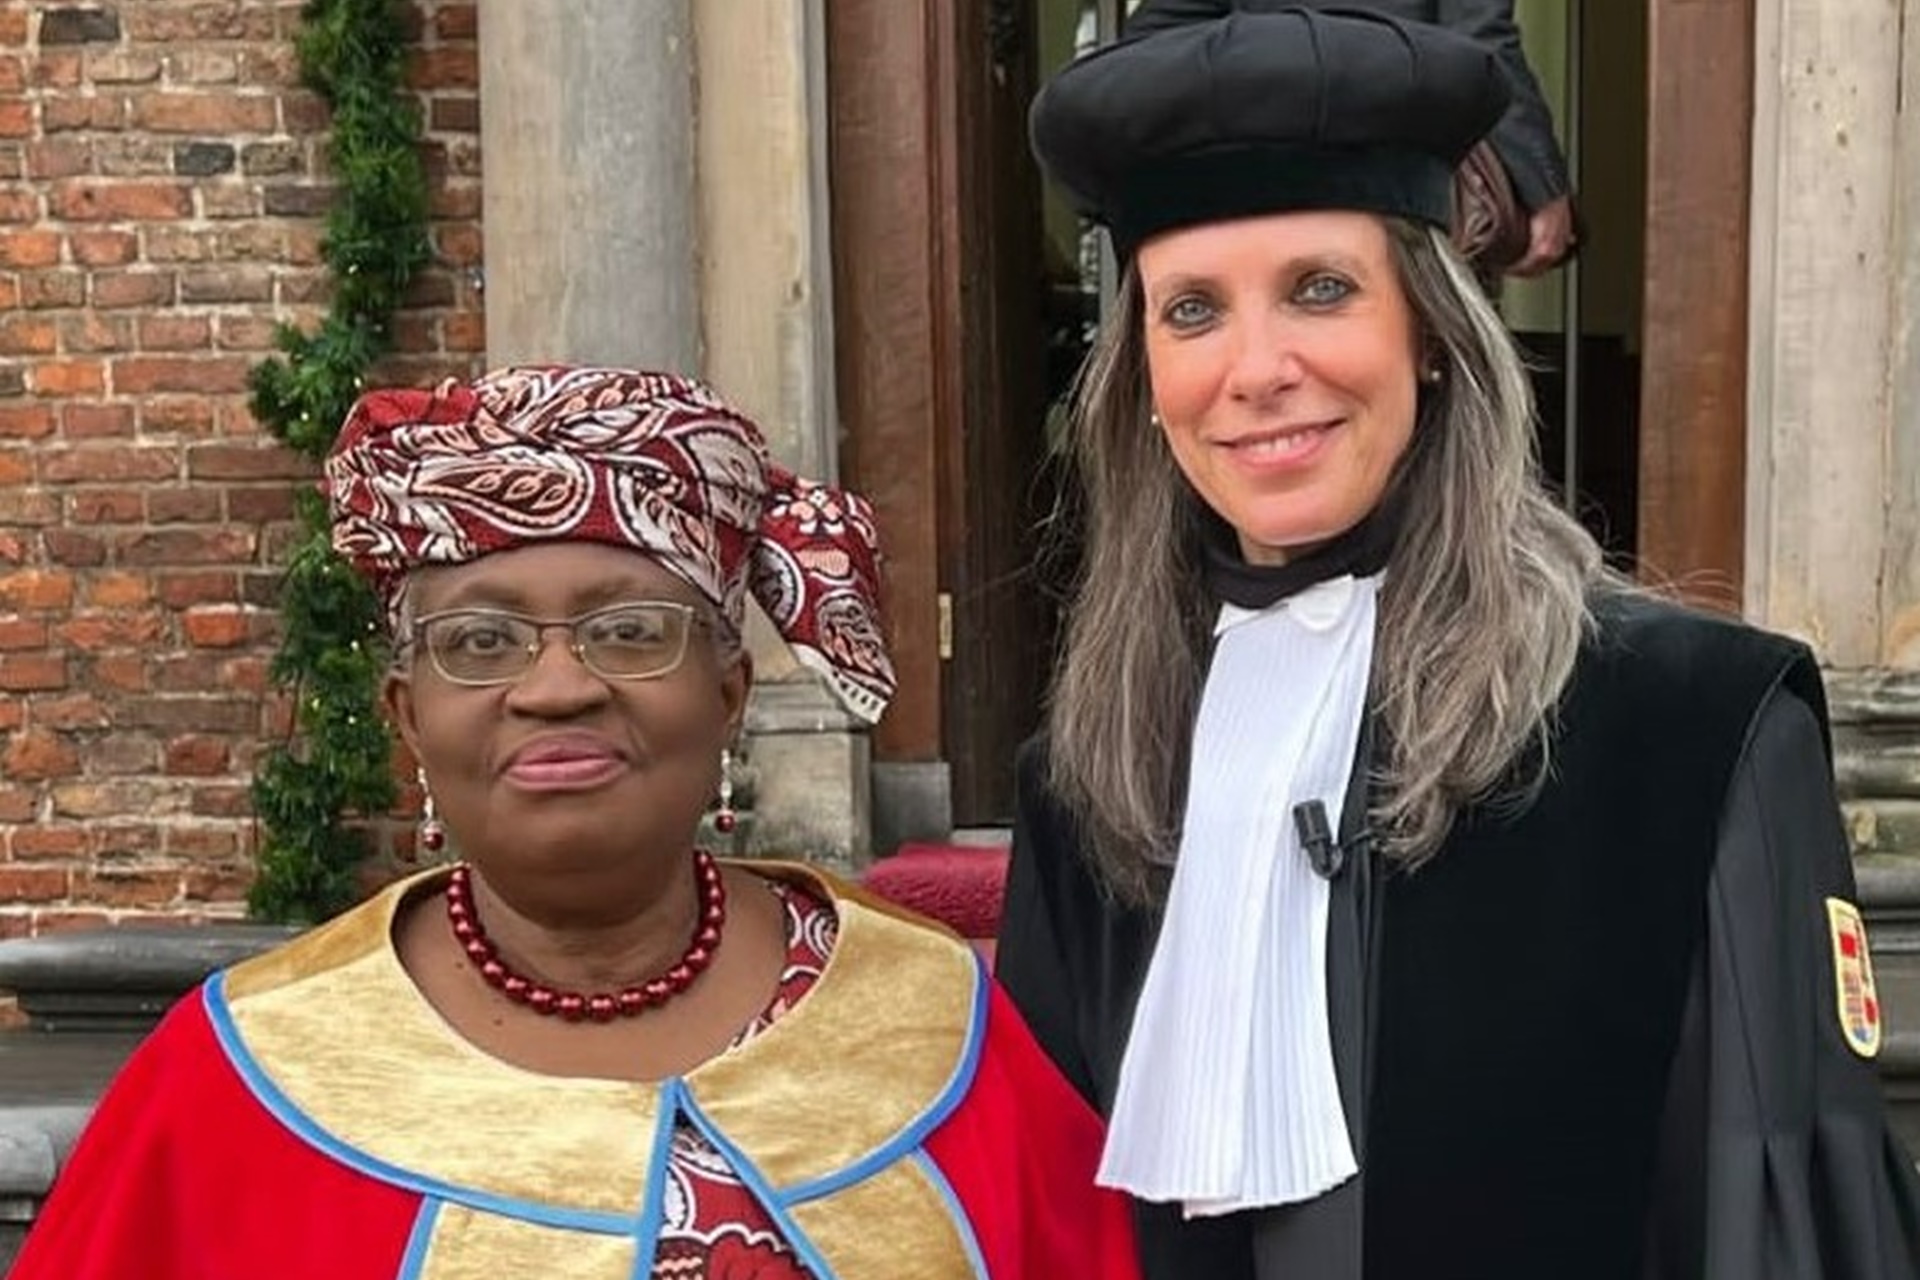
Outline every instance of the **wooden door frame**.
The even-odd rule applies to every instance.
[[[874,501],[885,541],[889,630],[901,689],[872,742],[879,768],[924,768],[917,805],[943,791],[947,813],[998,821],[1010,816],[1015,726],[1040,700],[1046,656],[1029,644],[1043,610],[1025,578],[1035,521],[1027,499],[1043,439],[1038,297],[1029,316],[1010,311],[1020,300],[996,293],[996,280],[1033,279],[1040,238],[1037,175],[1025,161],[1024,125],[1032,21],[1018,0],[834,0],[827,7],[827,101],[837,389],[841,413],[843,478]],[[910,821],[916,835],[946,820],[926,811]],[[1016,229],[1023,210],[1033,218],[1030,236]]]
[[[1639,557],[1644,578],[1675,583],[1702,604],[1738,609],[1744,563],[1752,123],[1755,79],[1754,0],[1648,0],[1647,195],[1640,448]]]

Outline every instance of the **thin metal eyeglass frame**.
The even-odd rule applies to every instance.
[[[564,619],[545,619],[508,610],[479,607],[444,610],[411,620],[409,643],[424,651],[436,673],[447,682],[465,687],[497,687],[516,683],[536,667],[545,648],[547,634],[554,629],[567,630],[566,648],[580,665],[599,679],[622,682],[636,682],[662,678],[675,672],[683,664],[694,628],[711,626],[709,620],[697,606],[680,601],[658,600],[632,600],[604,606]],[[604,671],[587,656],[585,644],[579,638],[578,627],[603,616],[636,608],[662,609],[679,614],[684,620],[678,650],[668,665],[640,675]],[[429,624],[455,617],[502,619],[529,624],[537,629],[534,641],[519,651],[525,654],[525,664],[511,674],[485,680],[456,676],[446,668],[434,647],[426,642],[423,632]]]

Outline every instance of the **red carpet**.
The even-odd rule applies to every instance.
[[[993,940],[1000,921],[1008,856],[1006,847],[906,844],[890,856],[877,860],[862,877],[867,888],[887,899],[940,921],[970,940]]]

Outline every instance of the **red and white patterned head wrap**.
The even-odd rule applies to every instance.
[[[596,541],[646,553],[714,603],[738,635],[749,588],[803,663],[821,673],[853,713],[875,721],[896,687],[878,610],[878,540],[869,505],[855,495],[796,477],[771,461],[759,428],[703,384],[671,374],[600,368],[526,367],[495,371],[468,385],[450,381],[433,390],[386,390],[365,394],[353,407],[325,467],[335,548],[390,602],[412,569],[469,562],[494,552],[547,541]]]

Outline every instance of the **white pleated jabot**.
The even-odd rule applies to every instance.
[[[1337,834],[1364,711],[1375,633],[1377,578],[1340,577],[1315,585],[1261,612],[1224,605],[1196,725],[1181,842],[1162,929],[1148,968],[1121,1070],[1098,1181],[1150,1201],[1182,1203],[1190,1217],[1310,1200],[1358,1171],[1338,1090],[1330,1038],[1325,954],[1331,889],[1303,850],[1292,816],[1297,805],[1318,800]]]

